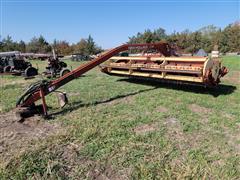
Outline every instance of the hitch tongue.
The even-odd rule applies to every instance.
[[[66,92],[60,92],[57,94],[58,100],[58,102],[61,108],[63,108],[68,102],[68,100]]]

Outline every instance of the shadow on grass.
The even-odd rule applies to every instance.
[[[106,104],[116,100],[132,96],[134,96],[134,95],[149,91],[153,90],[158,88],[159,87],[154,87],[152,88],[141,90],[134,92],[122,95],[118,95],[114,97],[112,97],[108,99],[100,101],[96,101],[91,103],[85,103],[85,104],[80,101],[81,102],[75,102],[71,103],[66,107],[61,110],[62,111],[55,112],[50,114],[49,116],[53,118],[54,116],[66,114],[67,113],[78,109],[82,107],[86,107],[95,106],[101,104]]]
[[[71,103],[60,111],[54,112],[49,115],[53,118],[54,118],[54,116],[66,114],[67,113],[78,109],[82,107],[86,107],[95,106],[100,104],[104,104],[120,99],[138,94],[149,91],[159,88],[171,89],[181,91],[197,93],[202,94],[209,94],[215,97],[217,97],[220,95],[227,95],[232,93],[236,90],[236,86],[226,85],[219,85],[216,87],[206,87],[198,85],[184,84],[175,83],[171,82],[162,82],[150,79],[151,80],[141,79],[126,78],[118,80],[118,82],[125,82],[139,84],[143,85],[152,86],[152,88],[141,90],[123,95],[119,95],[114,97],[112,97],[106,100],[91,102],[93,103],[89,103],[75,102]]]
[[[124,78],[117,81],[124,82],[133,83],[137,84],[146,85],[158,88],[162,88],[169,89],[178,90],[188,92],[190,92],[202,94],[209,94],[215,97],[217,97],[220,95],[227,95],[232,93],[236,90],[236,86],[228,85],[221,84],[215,87],[205,87],[201,85],[197,84],[183,83],[180,83],[176,81],[166,81],[164,82],[159,80],[149,79],[142,79],[128,78]]]

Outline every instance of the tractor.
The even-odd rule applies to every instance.
[[[47,77],[48,78],[52,78],[59,77],[63,76],[69,72],[71,71],[67,68],[67,64],[64,62],[59,60],[58,55],[57,57],[53,48],[53,56],[50,56],[48,59],[48,64],[46,68],[45,72],[43,72],[43,75]]]
[[[30,77],[34,76],[38,74],[38,70],[35,68],[31,66],[33,65],[29,62],[24,60],[24,59],[20,54],[15,51],[13,52],[8,52],[0,53],[0,72],[2,73],[16,75],[22,75],[26,77]]]

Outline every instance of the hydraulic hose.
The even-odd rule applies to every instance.
[[[45,80],[40,80],[42,81],[39,81],[30,85],[25,91],[21,97],[20,97],[16,103],[16,106],[20,105],[23,102],[30,97],[33,93],[37,91],[41,88],[43,87],[47,87],[50,82]]]

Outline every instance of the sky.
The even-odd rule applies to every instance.
[[[213,24],[218,27],[223,28],[229,24],[234,22],[240,19],[240,0],[159,0],[69,0],[0,0],[0,25],[1,37],[5,37],[9,34],[15,41],[23,40],[29,42],[32,37],[42,35],[51,43],[54,39],[61,40],[65,40],[71,43],[76,43],[82,38],[87,38],[90,33],[97,44],[104,48],[111,48],[124,43],[128,41],[128,37],[135,35],[138,32],[144,32],[145,29],[155,29],[160,27],[165,29],[168,34],[175,31],[179,32],[187,29],[194,31],[199,29],[204,26]]]

